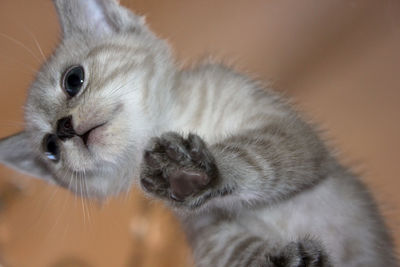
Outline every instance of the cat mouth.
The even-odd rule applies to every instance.
[[[82,135],[78,135],[82,140],[84,145],[88,148],[89,146],[90,137],[93,132],[94,134],[94,131],[103,126],[107,123],[105,122],[106,123],[102,123],[88,130],[84,133]]]

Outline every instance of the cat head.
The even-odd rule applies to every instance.
[[[166,44],[149,31],[143,18],[132,13],[114,0],[54,0],[62,31],[62,37],[59,45],[51,57],[43,64],[30,88],[25,108],[25,127],[24,131],[0,141],[0,162],[27,174],[42,178],[68,188],[76,193],[102,197],[120,192],[130,186],[141,159],[143,146],[148,138],[162,122],[162,115],[152,96],[159,85],[167,86],[173,68],[170,59],[170,53]]]

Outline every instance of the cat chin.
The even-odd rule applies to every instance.
[[[65,168],[61,171],[57,172],[57,174],[54,178],[54,181],[59,185],[67,189],[78,196],[102,199],[117,195],[129,191],[134,181],[135,173],[136,168],[126,168],[126,166],[117,166],[108,162],[103,162],[98,164],[100,166],[95,170],[97,171],[83,170],[78,171]]]
[[[122,148],[110,137],[110,134],[100,128],[106,127],[106,125],[93,131],[85,142],[79,137],[74,137],[64,142],[63,147],[64,152],[62,156],[63,161],[62,164],[73,172],[87,172],[94,171],[105,166],[112,164],[114,165],[118,163]]]

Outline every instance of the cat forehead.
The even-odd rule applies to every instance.
[[[92,64],[96,63],[98,65],[104,64],[105,65],[110,63],[110,60],[123,62],[129,60],[134,61],[145,55],[151,54],[148,43],[142,42],[141,38],[121,37],[117,36],[108,40],[88,40],[84,38],[70,38],[65,40],[59,45],[54,54],[45,65],[42,71],[50,73],[54,76],[53,70],[59,72],[73,65],[84,64],[88,67]]]

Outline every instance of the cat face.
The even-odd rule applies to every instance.
[[[43,65],[29,91],[25,112],[26,127],[24,132],[2,140],[0,144],[0,161],[26,173],[50,180],[80,194],[84,193],[93,196],[105,196],[119,192],[130,185],[140,160],[143,146],[148,138],[161,122],[160,116],[149,97],[159,82],[165,78],[169,53],[167,46],[153,35],[146,27],[142,18],[136,16],[113,0],[54,0],[62,27],[63,39],[51,58]]]

